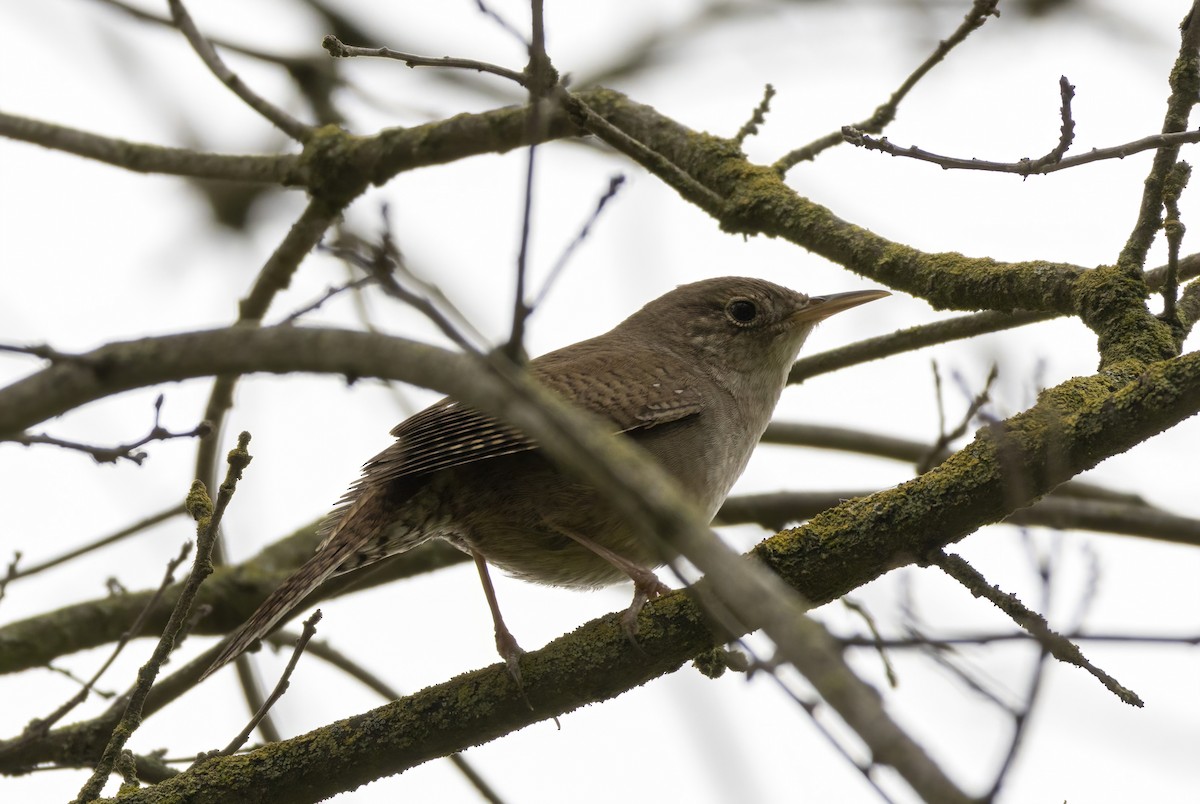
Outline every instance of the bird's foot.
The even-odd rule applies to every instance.
[[[634,583],[634,596],[630,605],[621,616],[621,623],[627,637],[634,647],[641,651],[641,647],[636,638],[638,631],[638,616],[649,601],[671,591],[670,587],[662,583],[652,571],[634,565],[625,568]]]
[[[519,658],[526,653],[517,642],[515,638],[500,621],[495,631],[496,644],[499,655],[504,661],[510,675],[514,680],[519,688],[523,690]]]

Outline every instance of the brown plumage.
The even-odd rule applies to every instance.
[[[328,577],[412,548],[431,538],[444,538],[475,557],[495,620],[497,644],[515,677],[520,650],[499,616],[485,562],[525,579],[561,586],[593,587],[633,578],[636,596],[625,621],[631,630],[640,605],[664,589],[649,569],[663,562],[594,490],[559,472],[524,434],[474,409],[446,398],[407,419],[391,432],[397,441],[366,464],[362,475],[325,523],[326,536],[314,556],[276,590],[230,639],[205,676],[247,649]],[[685,285],[651,302],[609,332],[532,360],[530,373],[565,399],[611,421],[613,431],[631,436],[669,471],[707,517],[713,516],[742,470],[767,424],[801,344],[816,323],[828,315],[888,294],[872,291],[811,298],[759,279],[722,278]]]

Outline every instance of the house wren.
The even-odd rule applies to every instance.
[[[408,418],[391,432],[397,441],[366,464],[362,475],[323,526],[326,536],[313,557],[276,589],[232,636],[205,676],[245,650],[327,578],[405,551],[433,538],[443,538],[474,557],[495,624],[497,648],[518,681],[520,648],[502,621],[487,569],[489,563],[519,578],[553,585],[592,588],[632,579],[636,595],[623,620],[630,635],[643,603],[666,590],[651,571],[664,561],[657,547],[645,543],[595,490],[560,472],[525,435],[499,421],[447,398]],[[611,422],[614,432],[628,434],[665,468],[708,519],[712,518],[746,465],[771,416],[801,345],[817,323],[830,315],[890,294],[876,289],[810,297],[761,279],[727,277],[685,284],[651,302],[605,334],[533,359],[528,367],[534,377],[564,398]]]

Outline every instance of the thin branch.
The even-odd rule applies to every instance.
[[[299,266],[342,211],[326,201],[313,198],[263,265],[248,293],[239,301],[237,325],[244,327],[259,327],[274,299],[288,287]],[[214,378],[205,409],[205,420],[212,422],[218,435],[234,402],[234,392],[241,376],[235,373],[223,373]],[[218,438],[200,440],[195,459],[195,477],[210,485],[216,483],[218,462]],[[237,665],[244,695],[250,701],[259,700],[263,694],[249,671],[251,659],[239,657]],[[219,530],[212,554],[213,564],[224,564],[225,551]],[[265,733],[273,727],[269,717],[262,726]]]
[[[986,22],[990,16],[999,17],[998,0],[975,0],[963,21],[949,37],[941,41],[933,52],[901,85],[885,103],[876,108],[871,117],[850,127],[864,132],[873,134],[881,132],[895,117],[899,104],[924,76],[947,56],[950,51]],[[841,131],[833,132],[780,158],[772,167],[781,177],[801,161],[812,160],[821,152],[839,144],[844,140],[845,127]]]
[[[504,30],[528,48],[530,44],[519,30],[498,13],[493,10],[482,0],[476,0],[476,4],[480,12],[491,18]]]
[[[1044,644],[1038,643],[1040,647],[1023,705],[1011,710],[1013,721],[1013,730],[1006,753],[997,771],[992,785],[984,800],[990,802],[995,801],[1008,775],[1014,764],[1025,737],[1035,707],[1043,687],[1047,666],[1047,662],[1050,652]]]
[[[534,302],[530,305],[531,311],[538,309],[544,301],[553,285],[565,267],[570,258],[587,237],[607,204],[617,193],[625,181],[625,176],[621,173],[610,178],[609,186],[601,197],[592,213],[574,238],[563,251],[551,269]]]
[[[1030,506],[1013,512],[998,523],[1019,526],[1037,526],[1063,530],[1080,530],[1146,538],[1190,546],[1200,546],[1200,519],[1179,516],[1148,505],[1144,501],[1123,499],[1110,500],[1088,495],[1098,492],[1115,494],[1104,489],[1071,481],[1076,484],[1069,495],[1066,484]],[[775,531],[809,519],[847,500],[863,498],[876,492],[871,489],[838,489],[815,492],[776,492],[729,497],[718,512],[717,521],[724,525],[754,523]]]
[[[408,269],[392,235],[386,206],[382,212],[385,226],[378,243],[353,242],[349,245],[321,246],[323,250],[366,272],[369,278],[389,296],[410,306],[426,317],[449,339],[468,354],[482,354],[487,339],[473,327],[467,319],[436,286],[419,278]],[[396,273],[417,287],[417,291],[410,290],[396,279]]]
[[[743,145],[747,138],[758,133],[759,126],[763,124],[770,107],[770,102],[776,93],[774,86],[768,83],[765,87],[763,96],[750,118],[739,130],[733,139],[739,146]]]
[[[1179,143],[1197,141],[1186,137],[1200,137],[1200,132],[1188,130],[1191,111],[1200,98],[1200,76],[1195,67],[1200,45],[1200,2],[1193,2],[1180,28],[1181,35],[1179,52],[1170,75],[1170,92],[1161,130],[1165,143],[1156,151],[1151,168],[1144,183],[1137,219],[1118,259],[1118,268],[1124,273],[1130,275],[1144,263],[1146,255],[1161,226],[1164,193],[1171,170],[1178,158]]]
[[[949,637],[934,637],[922,635],[895,638],[883,637],[878,639],[869,635],[835,637],[839,643],[848,648],[874,649],[881,647],[890,650],[930,649],[947,650],[957,646],[985,646],[998,643],[1033,641],[1036,637],[1024,630],[1002,633],[964,635]],[[1064,638],[1077,642],[1091,642],[1117,644],[1138,644],[1192,647],[1200,645],[1200,633],[1173,635],[1155,635],[1124,633],[1097,633],[1077,631],[1063,633]]]
[[[303,624],[302,634],[296,639],[293,652],[275,687],[241,732],[232,739],[224,748],[217,752],[201,756],[197,761],[202,761],[210,756],[226,756],[231,755],[241,748],[254,730],[266,716],[270,709],[283,695],[290,684],[290,679],[300,658],[316,631],[316,625],[322,617],[321,609],[317,609]]]
[[[888,683],[893,688],[898,687],[898,679],[894,668],[883,646],[883,639],[874,618],[866,607],[847,596],[841,599],[842,605],[861,618],[871,634],[875,644],[877,654],[883,666]]]
[[[1033,169],[1033,161],[999,162],[972,158],[968,159],[937,154],[914,146],[904,147],[893,144],[886,138],[874,138],[855,128],[847,126],[842,132],[843,138],[851,144],[871,150],[877,150],[892,156],[905,157],[933,163],[947,170],[956,169],[1010,173],[1022,176],[1042,175],[1077,167],[1084,164],[1110,159],[1121,159],[1143,151],[1177,147],[1182,144],[1200,142],[1200,131],[1179,132],[1151,135],[1125,144],[1103,148],[1095,148],[1090,151]]]
[[[245,468],[252,458],[247,451],[250,434],[243,432],[238,440],[238,446],[228,454],[229,471],[219,490],[215,507],[202,483],[194,481],[188,497],[188,510],[197,521],[197,546],[191,571],[180,593],[167,625],[150,658],[139,671],[137,684],[128,695],[124,712],[91,776],[81,789],[75,804],[86,804],[98,797],[127,742],[141,723],[143,706],[159,671],[175,647],[176,639],[187,621],[199,587],[212,572],[211,554],[220,522]]]
[[[177,556],[168,562],[162,581],[129,628],[124,631],[107,658],[89,679],[83,683],[75,695],[46,717],[32,721],[16,741],[16,746],[45,736],[53,726],[74,709],[85,701],[100,679],[132,639],[140,633],[151,612],[157,608],[169,586],[174,583],[174,573],[190,554],[192,546],[191,542],[184,542]]]
[[[826,741],[841,755],[843,759],[860,773],[865,781],[874,791],[883,804],[895,804],[894,800],[885,792],[871,771],[875,766],[873,760],[861,761],[848,747],[847,740],[839,738],[817,714],[819,706],[816,701],[807,700],[782,679],[773,662],[758,662],[748,666],[745,671],[748,679],[757,672],[765,671],[776,684],[809,718],[811,724]]]
[[[583,99],[581,93],[569,93],[562,89],[559,98],[576,124],[593,134],[617,150],[651,169],[657,177],[671,186],[692,202],[704,209],[718,211],[723,209],[725,200],[661,154],[622,131],[592,109]]]
[[[270,53],[230,41],[208,36],[208,42],[231,52],[261,61],[279,65],[293,72],[300,68],[313,65],[318,56],[288,56]],[[92,0],[112,7],[137,20],[178,30],[178,26],[172,19],[154,14],[130,5],[120,0]]]
[[[14,551],[13,556],[6,568],[5,575],[0,580],[0,602],[2,602],[7,592],[7,588],[10,582],[20,576],[20,572],[18,568],[23,555],[21,551]]]
[[[514,82],[523,87],[528,87],[525,74],[496,65],[471,59],[450,57],[429,57],[398,51],[385,47],[371,48],[347,45],[340,41],[336,36],[326,34],[321,43],[323,48],[334,58],[373,57],[393,59],[401,61],[411,68],[424,66],[472,70],[498,76]]]
[[[324,294],[314,301],[290,313],[277,324],[281,326],[290,325],[306,315],[319,309],[329,300],[349,290],[358,290],[374,282],[376,277],[369,275],[335,287],[329,287]]]
[[[1088,661],[1077,646],[1061,635],[1053,631],[1043,617],[1024,606],[1014,595],[1002,592],[999,588],[988,584],[985,578],[959,556],[939,550],[930,555],[930,562],[961,583],[974,595],[989,600],[1021,627],[1029,631],[1041,645],[1060,661],[1077,666],[1093,675],[1123,702],[1140,708],[1144,705],[1141,699],[1131,690],[1121,685],[1111,676]]]
[[[219,80],[245,103],[294,140],[303,144],[310,136],[314,127],[301,122],[253,91],[222,60],[210,42],[200,33],[181,0],[168,0],[173,21],[186,38],[202,61]]]
[[[1061,161],[1074,140],[1075,126],[1071,110],[1071,103],[1073,99],[1075,88],[1069,81],[1066,76],[1060,76],[1060,115],[1062,122],[1059,142],[1050,152],[1033,163],[1035,168],[1040,168],[1045,165],[1054,164]]]
[[[990,390],[998,375],[998,366],[994,363],[985,381],[983,389],[972,397],[958,425],[949,432],[945,431],[944,406],[941,390],[941,377],[934,362],[934,375],[939,416],[939,435],[935,442],[917,464],[917,474],[922,474],[942,461],[948,451],[949,445],[963,437],[979,412],[990,400]]]
[[[1016,311],[1012,313],[990,311],[957,317],[904,329],[879,337],[867,339],[821,353],[801,357],[792,367],[788,380],[790,384],[797,384],[816,376],[874,360],[952,341],[1054,319],[1062,314],[1055,313]]]
[[[212,424],[203,420],[190,431],[174,433],[161,426],[160,415],[165,395],[159,394],[154,405],[154,422],[149,432],[143,437],[131,442],[110,447],[95,446],[57,438],[44,434],[24,434],[8,437],[0,437],[0,443],[5,441],[25,446],[29,446],[37,444],[53,446],[89,454],[97,464],[116,463],[123,458],[141,467],[148,456],[148,452],[135,450],[153,441],[166,441],[183,438],[198,438],[203,439],[212,434]]]
[[[525,180],[520,241],[517,259],[512,321],[510,335],[504,350],[510,361],[520,364],[525,361],[524,338],[526,322],[533,309],[526,297],[526,289],[534,196],[534,183],[537,149],[544,127],[542,101],[558,83],[558,77],[551,63],[545,47],[544,12],[542,0],[530,0],[532,37],[528,47],[529,59],[525,72],[528,77],[529,101],[526,111],[526,137],[529,142]],[[484,5],[480,1],[480,9],[490,14]]]
[[[8,580],[15,580],[32,576],[109,545],[116,543],[184,512],[184,504],[178,503],[142,519],[122,529],[63,554],[14,572]]]
[[[803,356],[794,364],[789,375],[789,383],[797,384],[816,376],[874,360],[938,344],[1055,319],[1063,314],[1025,311],[1005,312],[989,311],[946,319],[897,331],[884,336],[868,339],[816,354]],[[1192,254],[1179,260],[1177,271],[1182,280],[1200,275],[1200,254]],[[1145,281],[1151,289],[1162,288],[1167,280],[1169,264],[1145,272]]]

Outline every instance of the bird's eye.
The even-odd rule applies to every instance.
[[[754,302],[744,299],[736,299],[729,302],[726,307],[726,312],[729,318],[734,322],[740,325],[748,324],[754,321],[758,315],[758,310],[757,306]]]

